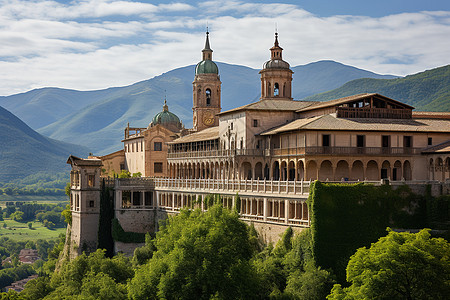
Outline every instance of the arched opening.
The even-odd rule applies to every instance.
[[[248,162],[243,162],[241,166],[242,173],[241,174],[241,179],[252,179],[252,168],[250,163]]]
[[[297,162],[297,180],[302,180],[306,179],[304,177],[304,165],[303,160],[302,162],[301,160]]]
[[[270,178],[270,172],[268,164],[266,162],[264,169],[264,179],[269,180]]]
[[[294,161],[290,161],[289,163],[288,170],[288,180],[290,181],[294,181],[295,179],[295,175],[296,171],[295,169],[295,165]]]
[[[406,160],[403,165],[403,175],[404,179],[408,181],[412,180],[412,170],[410,162],[407,160]]]
[[[206,98],[206,105],[209,106],[211,105],[211,91],[208,87],[208,90],[207,88],[205,92]]]
[[[272,176],[273,180],[280,180],[280,168],[278,160],[277,162],[276,160],[273,164],[273,169]]]
[[[443,165],[444,167],[442,158],[439,157],[436,161],[436,166],[435,171],[436,169],[436,175],[435,179],[442,181],[444,181],[444,174],[443,169],[444,171]]]
[[[260,162],[259,162],[255,164],[255,179],[263,179],[262,167],[262,163]]]
[[[279,96],[279,85],[280,84],[276,83],[274,85],[274,95],[275,97]]]
[[[392,180],[396,181],[401,180],[402,176],[403,178],[402,171],[402,167],[401,162],[397,160],[398,161],[395,161],[392,172]]]
[[[379,180],[379,176],[378,165],[376,161],[372,160],[368,162],[366,170],[366,175],[368,180]]]
[[[363,163],[359,160],[355,160],[352,165],[351,180],[354,181],[360,180],[364,180],[364,167]]]
[[[267,96],[269,96],[270,98],[271,94],[271,84],[272,83],[268,82],[267,91]]]
[[[306,180],[316,180],[317,178],[317,163],[314,161],[310,161],[307,163],[306,170]]]
[[[429,178],[430,180],[434,180],[434,160],[431,158],[429,162]],[[405,179],[406,181],[406,178]]]
[[[281,176],[280,180],[284,181],[287,180],[287,163],[284,161],[282,161],[281,166],[281,173],[280,177]]]
[[[335,179],[339,181],[348,181],[349,179],[349,165],[347,161],[342,160],[337,163],[335,174]]]
[[[391,174],[390,169],[390,162],[386,160],[382,163],[381,170],[381,179],[389,179]]]
[[[332,163],[328,160],[326,160],[321,163],[321,164],[319,172],[319,180],[322,181],[332,181],[334,180],[333,175]]]

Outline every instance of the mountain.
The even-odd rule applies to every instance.
[[[370,93],[375,92],[410,105],[421,111],[450,111],[450,65],[437,68],[401,78],[391,79],[356,79],[345,84],[341,87],[327,92],[308,97],[304,100],[319,101],[329,100],[361,93]]]
[[[163,100],[166,94],[170,110],[179,116],[188,128],[192,125],[192,84],[195,66],[191,65],[173,70],[156,77],[128,86],[85,92],[52,88],[47,88],[36,90],[21,94],[4,97],[0,97],[0,104],[15,113],[39,132],[52,138],[87,146],[98,154],[103,154],[120,149],[123,130],[128,122],[131,126],[142,127],[147,127],[154,115],[162,110]],[[331,61],[321,61],[302,66],[293,67],[294,75],[293,91],[295,100],[309,95],[335,88],[350,80],[363,77],[384,78],[393,78],[394,76],[377,74]],[[260,81],[259,70],[241,66],[218,63],[222,84],[222,110],[226,110],[256,101],[260,98]]]
[[[41,171],[55,173],[69,170],[68,165],[66,163],[67,158],[70,154],[87,156],[88,152],[87,148],[54,140],[43,136],[32,129],[18,118],[7,110],[0,106],[0,182],[6,182],[20,177],[24,177]]]

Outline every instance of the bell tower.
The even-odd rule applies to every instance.
[[[210,48],[209,37],[209,33],[207,30],[206,35],[206,40],[204,49],[202,51],[202,61],[197,64],[195,70],[195,78],[193,82],[193,129],[196,131],[200,131],[209,127],[218,126],[218,117],[216,116],[221,110],[221,83],[217,65],[212,60],[212,54],[213,50]]]
[[[289,63],[288,63],[282,59],[282,54],[283,48],[279,47],[278,34],[276,31],[274,46],[270,48],[271,54],[271,59],[263,64],[263,69],[259,72],[261,75],[261,100],[270,99],[274,100],[278,99],[283,100],[293,100],[292,95],[292,76],[293,72],[290,68]]]

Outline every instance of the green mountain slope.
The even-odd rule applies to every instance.
[[[450,111],[450,65],[437,68],[401,78],[391,79],[358,79],[351,81],[336,89],[330,91],[305,98],[304,100],[315,101],[322,101],[335,99],[361,93],[371,93],[375,92],[413,106],[418,110],[423,111]]]
[[[58,173],[69,169],[66,163],[67,158],[70,154],[87,156],[88,152],[87,148],[54,140],[40,135],[11,113],[0,106],[0,182],[5,182],[40,172]]]

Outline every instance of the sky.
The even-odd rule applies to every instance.
[[[0,95],[5,96],[43,87],[56,87],[80,90],[94,90],[127,85],[156,76],[176,68],[194,64],[200,61],[205,39],[206,26],[209,26],[211,47],[215,61],[248,66],[258,70],[270,56],[269,48],[273,45],[275,29],[279,34],[280,45],[284,48],[283,57],[292,66],[302,65],[321,60],[332,60],[382,74],[407,75],[450,64],[450,0],[380,0],[374,1],[340,0],[254,1],[224,0],[203,1],[85,0],[64,1],[48,0],[0,0]]]

